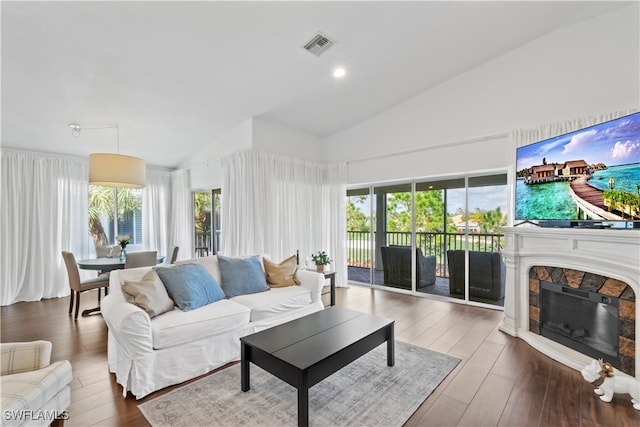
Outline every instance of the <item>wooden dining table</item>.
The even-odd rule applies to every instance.
[[[125,268],[125,261],[117,257],[111,258],[105,257],[103,258],[94,258],[77,261],[78,268],[86,270],[91,270],[98,271],[102,273]],[[83,310],[82,316],[86,317],[92,314],[100,312],[100,306],[89,309]],[[165,258],[164,256],[157,256],[156,260],[156,264],[159,264],[163,262]],[[98,297],[98,302],[100,302],[100,289],[98,289],[99,294]],[[105,294],[109,291],[105,290]]]

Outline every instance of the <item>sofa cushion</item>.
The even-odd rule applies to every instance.
[[[138,281],[133,281],[125,280],[121,287],[122,292],[126,301],[140,307],[152,317],[174,309],[174,303],[169,296],[165,287],[162,281],[155,270],[150,270]]]
[[[251,309],[251,316],[250,320],[253,322],[262,320],[309,305],[312,301],[311,297],[311,293],[308,289],[301,286],[289,286],[287,287],[273,288],[265,292],[236,296],[231,300]]]
[[[220,300],[225,298],[225,294],[216,281],[205,269],[202,265],[193,263],[194,264],[183,264],[170,267],[157,267],[156,271],[163,283],[170,297],[181,310],[185,311],[189,311]]]
[[[157,350],[194,342],[199,340],[228,332],[248,324],[250,319],[250,309],[233,301],[224,299],[187,312],[175,309],[155,318],[151,322],[153,348]]]
[[[255,256],[248,258],[233,258],[218,255],[218,262],[222,281],[221,286],[227,298],[231,298],[240,295],[262,292],[269,290],[259,256]]]
[[[210,255],[212,256],[201,257],[189,260],[176,261],[176,265],[191,263],[196,263],[202,265],[214,278],[218,284],[222,283],[220,272],[218,264],[218,260],[217,255]]]
[[[296,254],[278,263],[274,263],[265,257],[263,261],[267,282],[270,288],[291,286],[300,284],[296,277],[297,265],[297,259]]]

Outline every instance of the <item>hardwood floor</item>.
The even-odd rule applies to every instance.
[[[546,357],[523,342],[497,331],[503,312],[352,286],[336,290],[338,305],[395,319],[396,339],[458,357],[462,361],[407,422],[408,426],[640,426],[640,412],[633,409],[627,395],[616,395],[611,403],[601,402],[593,392],[593,386],[584,381],[579,373]],[[149,426],[137,408],[138,404],[175,388],[171,387],[155,393],[140,401],[122,395],[122,389],[108,372],[106,359],[107,329],[102,318],[97,315],[75,321],[67,314],[68,298],[26,303],[19,303],[1,308],[1,341],[6,342],[44,339],[53,342],[52,360],[69,359],[73,368],[72,401],[66,426]],[[81,309],[89,308],[96,303],[97,294],[89,292],[83,295]]]

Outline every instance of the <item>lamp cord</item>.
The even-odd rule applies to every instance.
[[[119,124],[112,125],[92,127],[82,127],[76,124],[70,124],[69,127],[71,127],[73,137],[78,138],[81,130],[89,130],[110,129],[115,128],[117,133],[117,154],[119,155]]]

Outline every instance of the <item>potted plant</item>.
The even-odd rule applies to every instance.
[[[330,264],[331,260],[328,255],[323,251],[321,251],[316,254],[311,254],[312,261],[315,263],[317,271],[321,273],[325,272],[324,271],[325,265]]]

